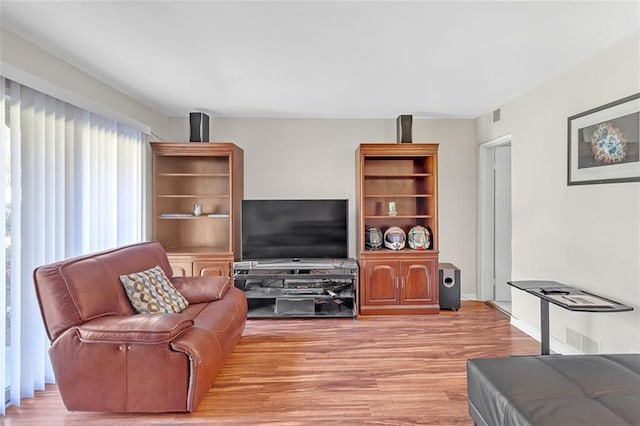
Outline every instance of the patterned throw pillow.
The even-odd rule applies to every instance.
[[[188,306],[188,302],[176,289],[171,283],[160,266],[157,266],[143,271],[121,276],[119,278],[134,309],[139,313],[149,314],[164,313],[176,313],[180,312]]]

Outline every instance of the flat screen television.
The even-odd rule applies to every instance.
[[[241,251],[243,260],[282,259],[348,258],[348,199],[301,199],[293,200],[273,199],[271,200],[242,200],[242,247]]]

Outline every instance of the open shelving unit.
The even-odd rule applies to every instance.
[[[357,281],[358,267],[355,259],[343,259],[341,260],[316,260],[315,264],[305,266],[304,261],[297,267],[281,265],[276,262],[264,267],[258,262],[236,262],[234,266],[234,280],[236,286],[244,291],[247,298],[249,318],[284,318],[288,317],[305,318],[333,318],[342,317],[355,318],[357,314]]]
[[[356,152],[357,195],[356,200],[357,216],[357,251],[361,269],[360,280],[360,314],[418,314],[439,312],[438,291],[438,244],[437,163],[438,143],[367,143],[359,146]],[[365,230],[367,226],[376,226],[383,232],[391,226],[400,227],[406,234],[416,224],[431,230],[431,246],[426,250],[413,250],[407,246],[401,250],[392,250],[385,248],[377,250],[367,250],[365,246]],[[389,202],[395,203],[395,214],[389,214]]]
[[[361,148],[365,151],[362,163],[362,174],[360,178],[362,185],[361,193],[363,212],[363,222],[367,225],[377,226],[383,228],[394,226],[405,228],[417,225],[433,228],[435,221],[434,213],[436,210],[434,193],[435,171],[436,164],[433,156],[424,154],[408,153],[405,144],[395,144],[387,149],[393,149],[382,153],[380,144],[367,144]],[[388,202],[395,202],[397,214],[393,216],[388,214]],[[417,149],[413,146],[409,146],[413,152]],[[365,249],[363,244],[360,249]]]
[[[243,150],[229,142],[205,143],[189,143],[151,142],[153,157],[153,185],[152,231],[153,239],[161,243],[167,252],[175,275],[220,275],[231,276],[232,265],[239,247],[240,229],[240,205],[243,195]],[[202,213],[198,216],[193,215],[195,203],[202,205]]]

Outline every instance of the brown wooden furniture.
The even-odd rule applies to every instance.
[[[438,144],[426,143],[400,144],[396,143],[369,143],[360,145],[356,152],[357,188],[357,251],[361,269],[360,278],[360,314],[426,314],[439,312],[438,287],[437,160]],[[413,250],[407,246],[401,250],[390,250],[384,247],[378,250],[365,250],[365,226],[376,226],[383,232],[391,226],[397,226],[408,232],[414,225],[421,225],[431,230],[431,247],[426,250]],[[388,215],[388,202],[395,202],[397,215]]]
[[[231,142],[207,143],[184,143],[150,142],[153,153],[153,213],[152,230],[153,239],[159,241],[166,250],[175,275],[192,276],[217,275],[231,276],[233,260],[239,260],[240,250],[240,213],[243,194],[243,150]],[[202,205],[202,215],[193,216],[195,203]]]

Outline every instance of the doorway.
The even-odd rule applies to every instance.
[[[508,314],[511,314],[511,289],[507,283],[511,278],[511,135],[504,136],[480,145],[479,158],[479,252],[479,284],[478,289],[479,299],[490,301],[498,308]]]

